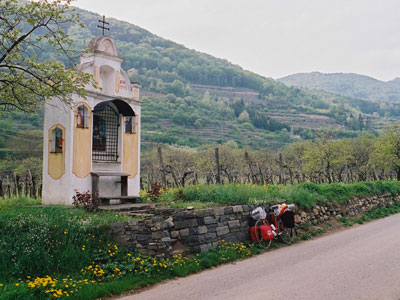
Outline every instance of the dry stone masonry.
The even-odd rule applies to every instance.
[[[249,239],[249,222],[250,212],[255,206],[241,205],[199,210],[169,209],[158,209],[150,205],[142,205],[140,212],[143,217],[134,219],[128,222],[112,224],[110,231],[116,242],[145,255],[158,256],[168,256],[186,252],[206,251],[217,246],[223,241],[244,241]],[[388,206],[400,201],[400,196],[393,197],[390,193],[378,196],[364,197],[354,197],[342,205],[318,205],[310,209],[299,209],[296,216],[298,224],[306,224],[326,222],[331,218],[340,218],[344,216],[353,216],[369,210]],[[127,213],[133,216],[140,215],[137,211]]]

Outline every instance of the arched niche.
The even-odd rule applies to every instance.
[[[75,120],[74,121],[73,149],[73,168],[72,172],[79,178],[84,178],[90,174],[91,168],[91,139],[92,117],[92,113],[89,106],[85,102],[80,102],[75,106],[74,111]]]
[[[48,174],[54,179],[58,179],[62,177],[65,172],[65,148],[66,150],[65,128],[60,124],[56,124],[49,129],[48,134],[49,139],[48,150],[49,151],[48,156]]]
[[[99,87],[103,90],[101,91],[105,94],[111,95],[109,94],[114,94],[115,80],[115,70],[111,67],[107,65],[101,65],[99,69]]]

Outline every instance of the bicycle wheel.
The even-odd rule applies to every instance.
[[[287,244],[291,244],[293,240],[294,236],[294,228],[289,228],[283,225],[285,224],[281,223],[277,225],[279,226],[278,227],[280,232],[279,234],[279,238],[283,243]]]
[[[272,242],[272,239],[268,240],[264,240],[261,234],[260,230],[258,230],[259,226],[263,225],[265,221],[266,220],[258,220],[255,225],[254,227],[256,240],[258,245],[263,248],[266,249],[268,249],[270,246]]]

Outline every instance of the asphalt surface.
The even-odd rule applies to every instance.
[[[121,300],[170,300],[202,299],[206,300],[223,299],[235,300],[250,299],[255,300],[260,299],[316,299],[320,300],[337,299],[343,300],[352,299],[363,300],[382,299],[386,300],[395,299],[400,300],[400,214],[392,216],[322,237],[317,239],[296,244],[256,256],[246,260],[222,266],[187,277],[176,280],[172,280],[136,294],[119,298]]]

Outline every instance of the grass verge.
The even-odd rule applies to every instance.
[[[82,210],[62,207],[28,207],[8,201],[0,203],[0,299],[11,299],[15,300],[36,299],[40,300],[57,298],[66,299],[95,299],[131,291],[169,279],[187,275],[225,263],[245,258],[264,251],[250,243],[233,243],[223,242],[218,248],[202,253],[185,256],[179,255],[169,258],[161,258],[145,257],[120,247],[111,241],[105,232],[105,226],[112,222],[124,220],[124,217],[109,212],[90,214]],[[387,208],[377,209],[364,213],[361,217],[342,219],[344,225],[368,221],[400,212],[400,203]],[[305,225],[299,239],[295,238],[295,242],[301,239],[306,240],[325,233],[323,229]],[[273,243],[270,249],[278,248],[281,244]]]
[[[221,205],[235,205],[242,204],[263,205],[281,202],[294,203],[303,207],[312,207],[317,204],[332,202],[342,203],[352,197],[357,196],[379,195],[385,193],[390,193],[393,195],[400,193],[400,182],[396,181],[370,181],[350,184],[337,183],[329,184],[324,184],[304,183],[296,185],[268,185],[238,184],[216,185],[193,185],[175,189],[168,189],[162,192],[157,201],[163,203],[183,203],[187,202],[208,203],[215,203]],[[141,200],[147,201],[146,195]]]

